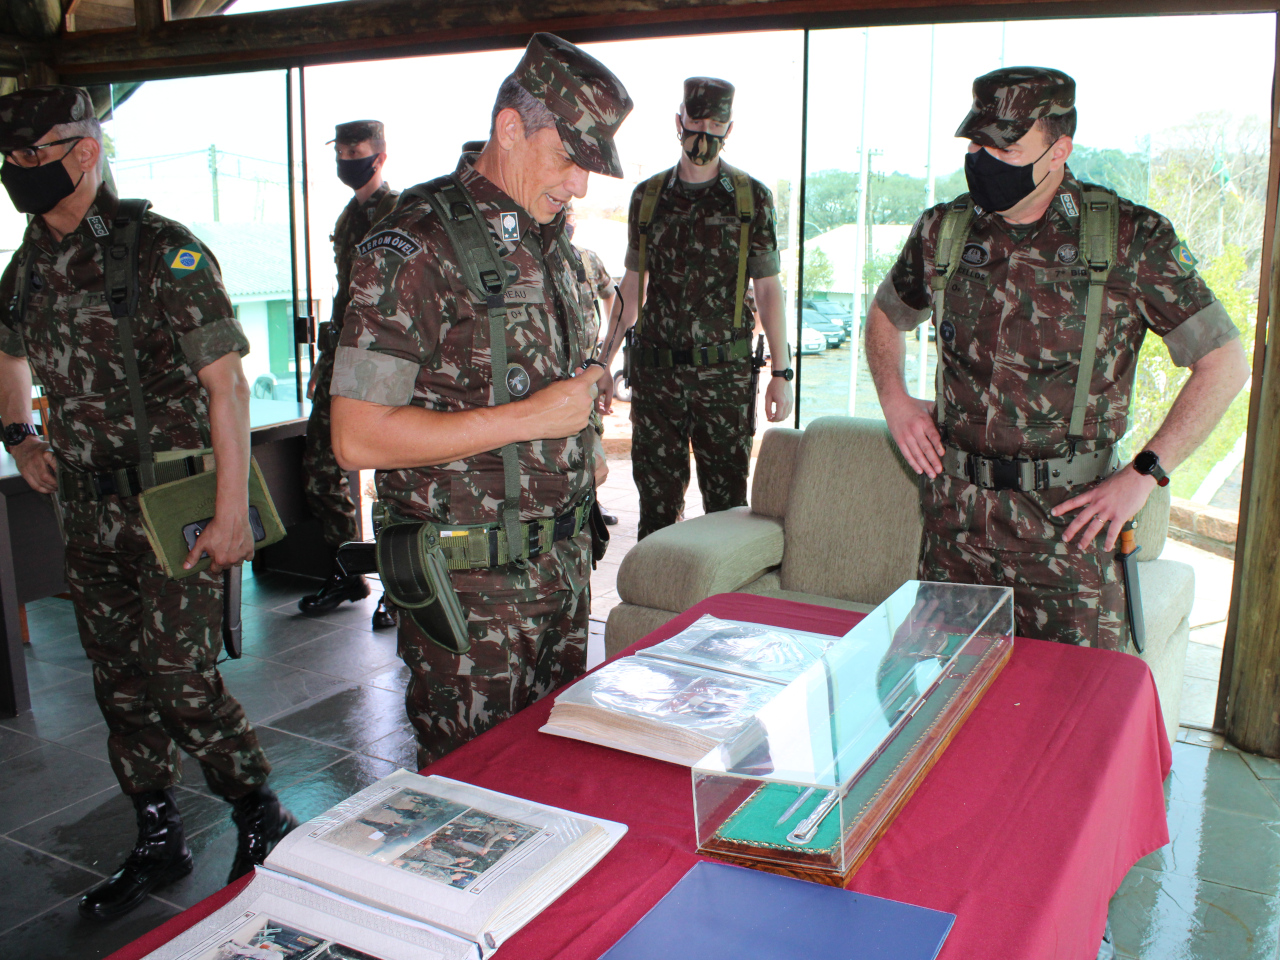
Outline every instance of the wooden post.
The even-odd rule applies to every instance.
[[[151,33],[169,20],[169,0],[134,0],[134,10],[136,29],[139,33]]]
[[[1241,542],[1237,545],[1235,583],[1224,652],[1218,711],[1226,738],[1244,751],[1280,758],[1280,626],[1280,496],[1280,344],[1275,343],[1280,326],[1280,234],[1275,230],[1280,208],[1280,74],[1273,83],[1273,108],[1271,128],[1271,161],[1266,228],[1272,241],[1268,256],[1264,256],[1250,406],[1249,433],[1241,508]],[[1280,30],[1276,48],[1280,54]]]

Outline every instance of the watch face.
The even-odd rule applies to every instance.
[[[1135,469],[1140,473],[1148,475],[1158,466],[1158,456],[1153,452],[1149,450],[1144,450],[1137,455],[1134,460]]]

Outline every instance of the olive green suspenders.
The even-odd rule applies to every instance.
[[[754,218],[754,198],[749,176],[721,161],[720,183],[733,192],[740,225],[738,259],[733,327],[740,327],[743,322],[749,251],[750,226]],[[639,211],[638,291],[639,305],[635,328],[638,335],[642,323],[646,288],[645,283],[651,225],[663,185],[671,175],[674,167],[649,178],[645,183]]]
[[[1103,346],[1098,340],[1107,279],[1116,261],[1118,245],[1118,199],[1115,193],[1094,185],[1083,187],[1080,220],[1080,256],[1089,271],[1089,286],[1081,351],[1068,436],[1073,445],[1083,438],[1084,419],[1089,405],[1092,376],[1098,352]],[[975,214],[973,200],[966,193],[951,203],[943,216],[931,284],[934,324],[938,329],[939,357],[935,375],[936,417],[940,427],[945,421],[945,404],[940,324],[943,316],[946,290],[959,265],[960,255],[968,238]]]

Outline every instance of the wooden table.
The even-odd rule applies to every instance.
[[[34,492],[18,472],[13,458],[0,447],[0,716],[14,716],[31,709],[20,623],[19,606],[65,591],[63,543],[54,512],[52,497]],[[273,570],[318,577],[328,576],[328,549],[323,547],[317,523],[309,514],[303,493],[302,460],[310,403],[254,399],[250,403],[252,449],[289,536],[254,558],[254,571]],[[361,523],[358,471],[348,474],[357,508],[357,524]]]

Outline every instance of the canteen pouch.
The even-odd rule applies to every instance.
[[[624,359],[623,366],[623,372],[624,380],[627,386],[631,386],[631,382],[633,370],[634,336],[634,327],[629,327],[624,335],[623,350]]]
[[[588,525],[591,537],[591,546],[592,566],[593,570],[600,560],[604,558],[611,538],[610,531],[604,521],[602,510],[597,499],[593,499],[588,518]]]
[[[427,521],[386,524],[379,531],[376,542],[377,569],[388,599],[413,619],[432,641],[454,654],[465,654],[470,647],[466,623],[467,619],[450,579],[446,560],[435,526]]]

